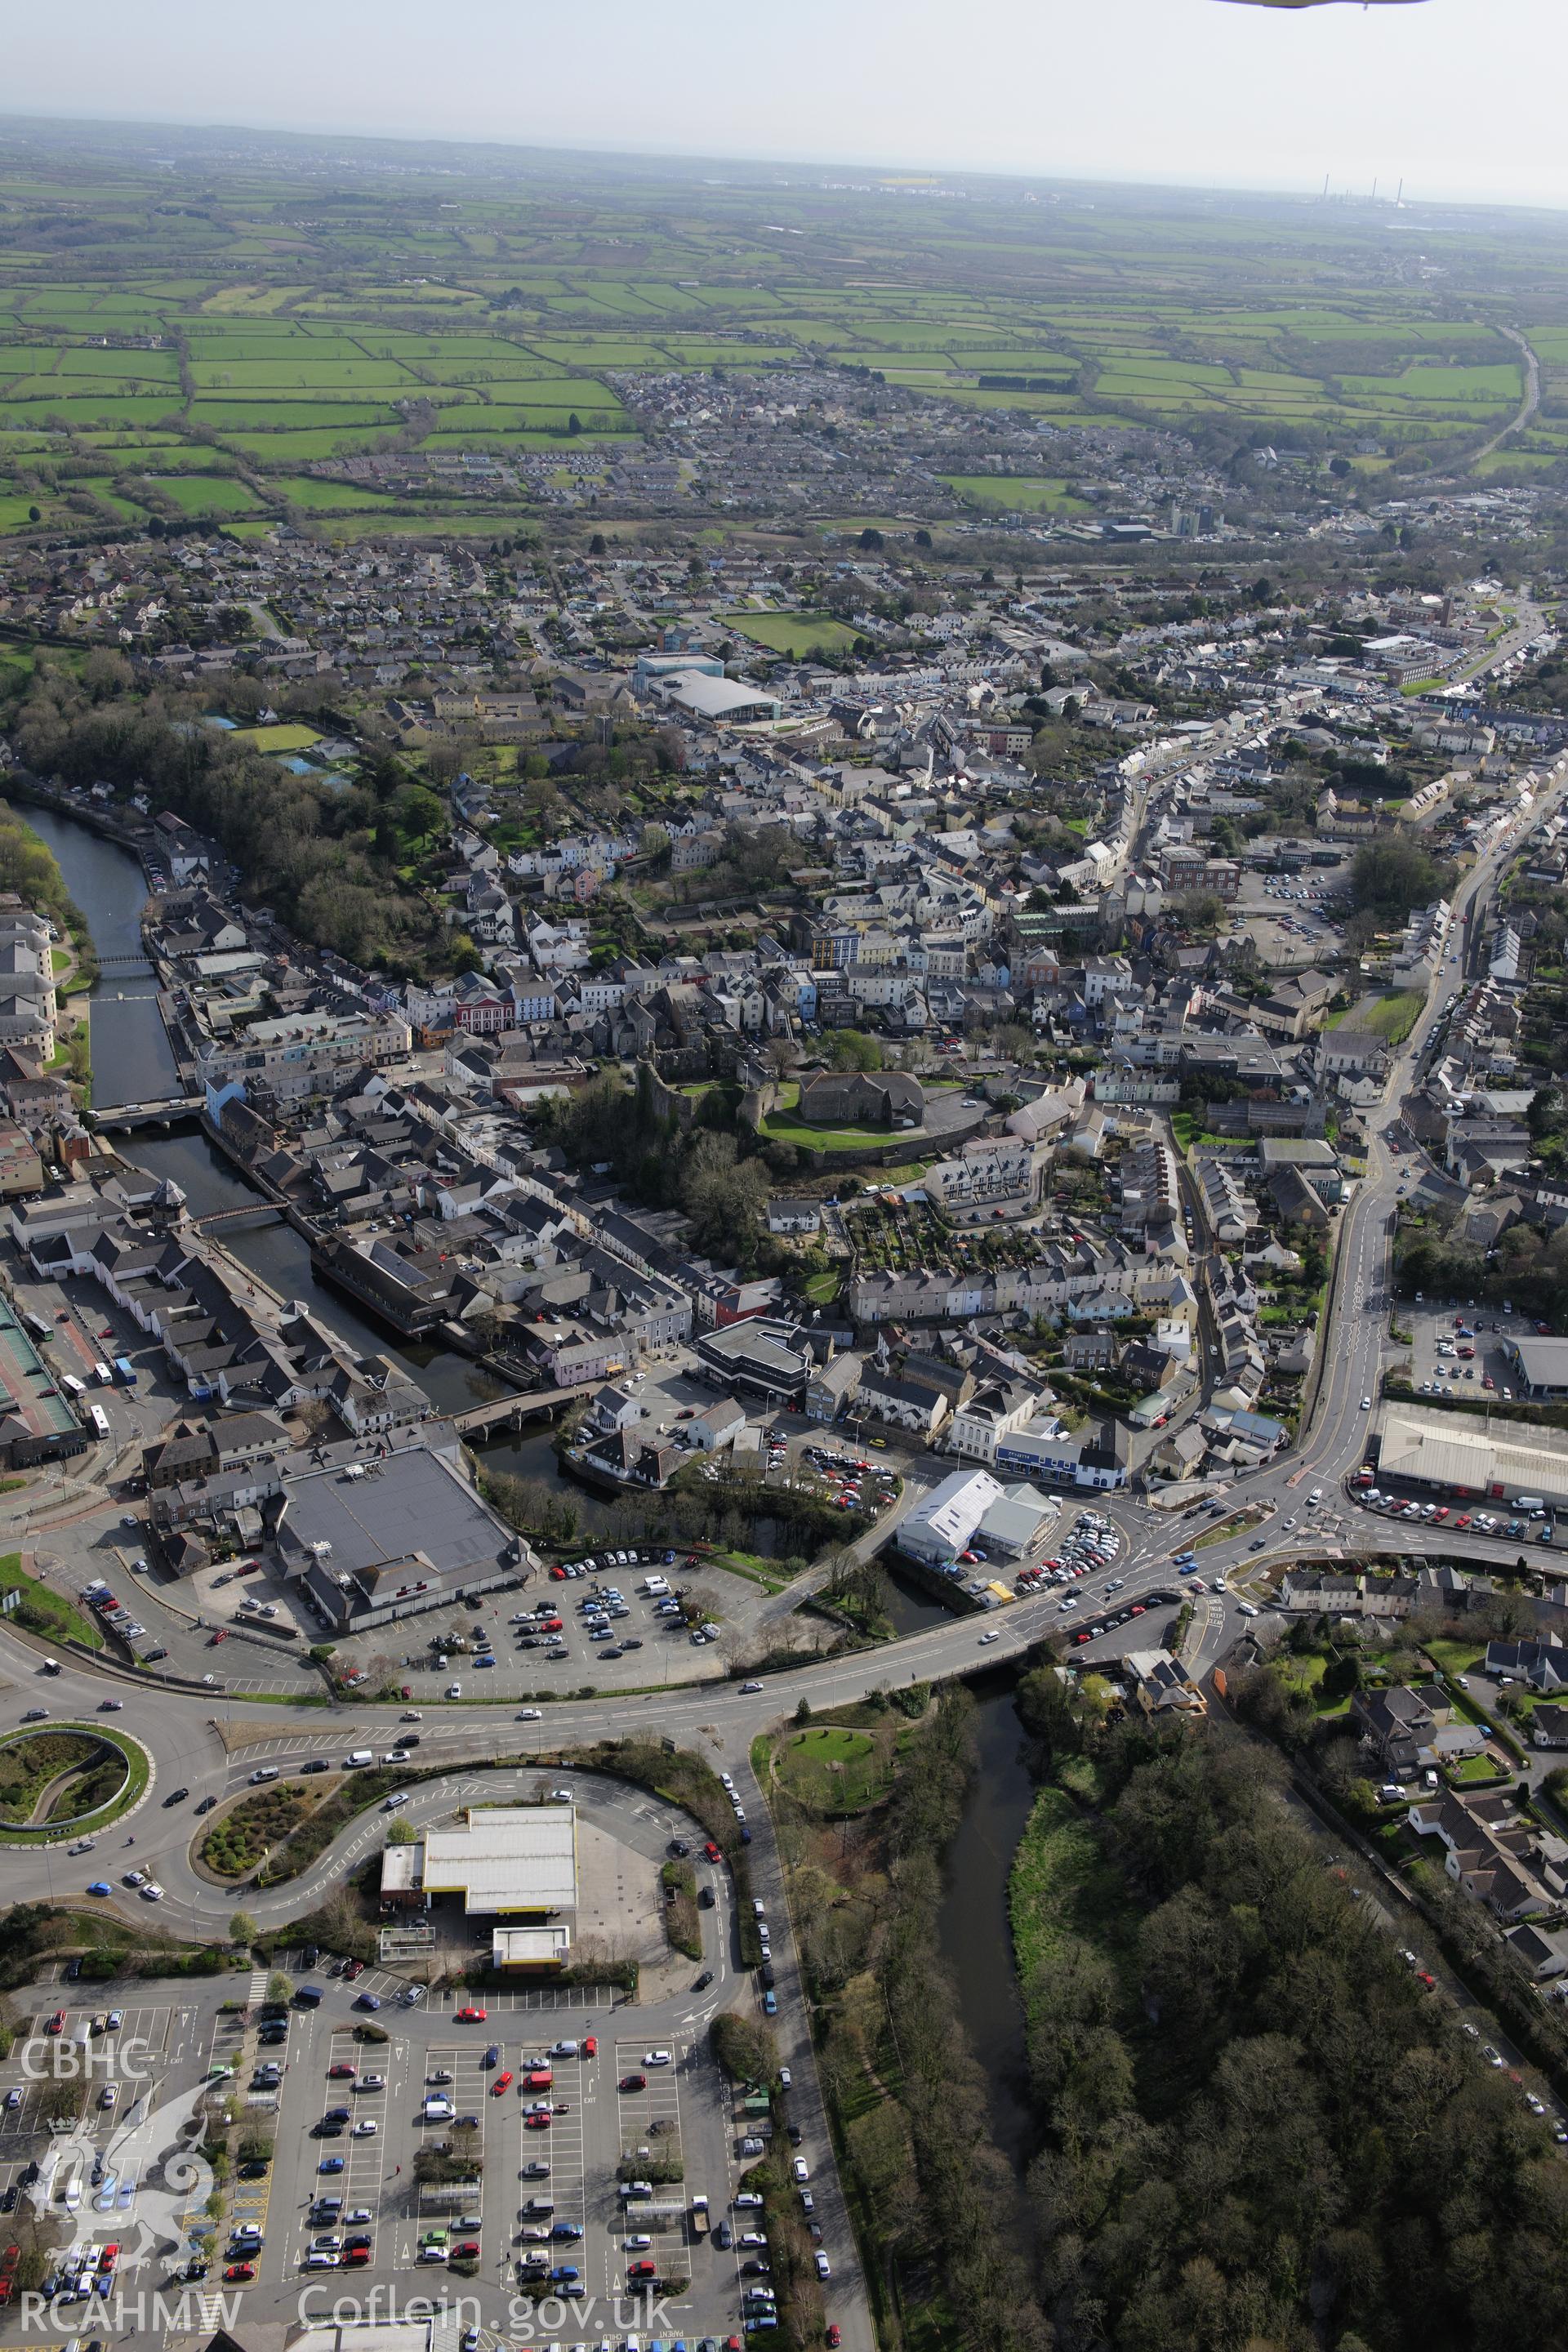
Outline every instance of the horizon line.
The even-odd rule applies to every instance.
[[[571,139],[557,132],[552,139],[426,129],[300,128],[268,121],[247,121],[204,116],[59,112],[11,100],[0,112],[0,134],[12,127],[51,126],[59,130],[110,128],[153,137],[169,132],[272,139],[303,146],[342,142],[366,147],[448,148],[463,152],[665,163],[679,170],[704,166],[747,176],[779,170],[801,173],[919,173],[923,179],[950,177],[1003,186],[1059,190],[1084,187],[1320,205],[1326,199],[1315,177],[1310,186],[1242,179],[1186,179],[1162,173],[1144,178],[1084,165],[1061,173],[946,159],[933,167],[930,157],[817,156],[769,152],[742,158],[702,149]],[[1373,193],[1386,177],[1403,185],[1396,169],[1364,173],[1363,185],[1331,186],[1326,200],[1394,211],[1464,209],[1558,217],[1568,212],[1568,203],[1536,197],[1450,194],[1404,195],[1400,205]]]

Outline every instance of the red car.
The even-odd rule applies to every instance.
[[[487,2011],[483,2006],[467,2006],[455,2012],[455,2021],[467,2022],[486,2021]]]
[[[490,2086],[490,2095],[500,2096],[513,2080],[511,2070],[503,2070],[494,2079]]]
[[[621,2093],[633,2093],[644,2091],[647,2087],[647,2075],[640,2073],[631,2073],[622,2077],[616,2086]]]
[[[525,2128],[536,2130],[551,2128],[552,2117],[548,2110],[541,2111],[527,2112],[523,2119]]]
[[[721,1852],[719,1846],[710,1839],[705,1843],[704,1850],[706,1857],[710,1863],[717,1864],[721,1861]]]
[[[566,1573],[564,1569],[558,1565],[553,1565],[550,1570],[551,1579],[557,1580],[566,1580]]]
[[[371,2249],[367,2247],[349,2247],[344,2252],[342,2260],[343,2268],[361,2267],[368,2265],[372,2260]]]
[[[356,1958],[351,1958],[343,1971],[345,1979],[352,1980],[357,1978],[363,1972],[365,1964]]]
[[[357,2072],[355,2065],[350,2063],[340,2061],[329,2066],[327,2074],[329,2079],[355,2079]]]
[[[45,2027],[46,2033],[49,2035],[58,2035],[61,2033],[67,2021],[67,2011],[63,2008],[55,2012],[47,2021]]]
[[[830,2348],[839,2347],[842,2341],[840,2326],[837,2323],[830,2323],[826,2330],[826,2342]]]
[[[245,2283],[254,2280],[256,2274],[255,2266],[247,2262],[230,2264],[225,2271],[223,2275],[226,2283]]]
[[[548,2090],[552,2087],[553,2077],[552,2070],[544,2067],[529,2071],[522,2079],[520,2088],[534,2091]],[[510,2080],[510,2075],[504,2079]]]
[[[465,2241],[455,2245],[452,2251],[454,2259],[462,2260],[479,2260],[480,2253],[480,2246],[477,2241]]]
[[[596,2037],[591,2035],[584,2038],[581,2044],[581,2053],[584,2058],[595,2057],[597,2053]]]
[[[540,1630],[545,1633],[558,1633],[563,1630],[563,1622],[559,1615],[550,1615],[539,1620]]]
[[[631,2263],[628,2266],[628,2280],[652,2279],[658,2275],[658,2265],[651,2260],[643,2259]]]

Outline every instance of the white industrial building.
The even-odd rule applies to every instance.
[[[432,1829],[413,1843],[386,1846],[382,1857],[382,1894],[384,1903],[428,1910],[438,1897],[460,1897],[465,1914],[529,1923],[496,1929],[494,1956],[499,1965],[559,1965],[568,1958],[577,1905],[577,1836],[575,1809],[570,1802],[470,1808],[459,1826]]]
[[[941,1483],[900,1524],[897,1539],[900,1548],[913,1558],[934,1562],[952,1560],[968,1548],[984,1517],[1004,1496],[1000,1484],[985,1471],[957,1471]]]

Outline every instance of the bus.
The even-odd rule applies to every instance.
[[[86,1387],[84,1381],[76,1375],[68,1372],[60,1374],[60,1386],[74,1398],[80,1399],[86,1395]]]
[[[136,1368],[128,1358],[121,1356],[114,1359],[113,1370],[116,1378],[121,1384],[133,1387],[137,1379]]]
[[[113,1384],[113,1375],[108,1363],[100,1360],[94,1365],[94,1376],[99,1385],[109,1386]]]
[[[30,1310],[23,1310],[22,1322],[34,1338],[41,1341],[51,1339],[54,1336],[53,1327],[43,1318]]]
[[[110,1424],[106,1414],[98,1403],[90,1403],[88,1409],[95,1435],[100,1440],[107,1441],[110,1435]]]

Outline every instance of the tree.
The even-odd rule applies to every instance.
[[[882,533],[874,527],[867,526],[859,535],[858,545],[866,552],[881,552],[885,544]]]
[[[835,1067],[842,1070],[856,1069],[868,1072],[881,1069],[883,1066],[882,1047],[875,1038],[853,1029],[836,1029],[827,1042],[828,1056]]]
[[[595,532],[591,538],[589,551],[591,554],[602,557],[607,553],[607,542],[603,532]]]
[[[400,1818],[393,1822],[387,1833],[387,1844],[400,1846],[416,1843],[416,1832],[413,1824],[405,1819]]]
[[[668,861],[671,853],[671,836],[667,827],[657,822],[650,822],[644,826],[639,845],[641,855],[655,866]]]
[[[1373,912],[1383,925],[1405,922],[1415,906],[1428,903],[1443,893],[1447,881],[1442,870],[1416,842],[1400,835],[1367,842],[1358,852],[1352,866],[1352,894],[1356,907]]]
[[[762,2021],[736,2011],[722,2011],[714,2017],[710,2031],[714,2055],[722,2071],[733,2082],[771,2085],[777,2074],[776,2045],[772,2029]]]
[[[403,794],[398,809],[399,817],[406,832],[421,845],[426,844],[447,826],[447,813],[444,803],[437,794],[423,786],[410,786]]]
[[[249,1913],[237,1909],[229,1922],[230,1940],[238,1946],[248,1947],[254,1943],[259,1932],[258,1923]]]
[[[696,1136],[680,1175],[680,1204],[693,1222],[694,1239],[700,1250],[722,1250],[727,1256],[748,1261],[754,1254],[762,1213],[771,1189],[766,1170],[759,1160],[739,1161],[734,1137],[710,1131]]]

